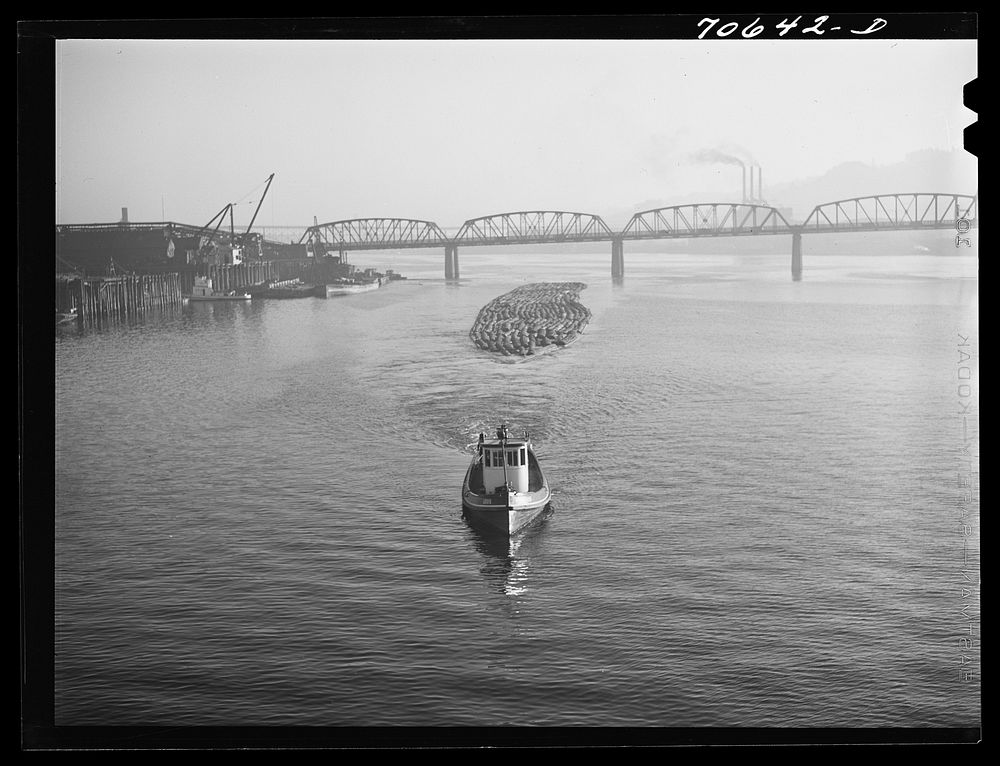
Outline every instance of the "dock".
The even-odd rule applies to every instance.
[[[56,313],[75,311],[80,322],[93,322],[112,317],[130,317],[142,314],[149,310],[182,304],[181,280],[178,274],[126,275],[93,277],[66,275],[56,275]]]

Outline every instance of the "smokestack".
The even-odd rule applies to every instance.
[[[741,162],[742,172],[742,200],[745,204],[747,200],[747,170],[746,165]]]
[[[762,179],[762,169],[758,164],[758,199],[763,203]]]
[[[128,223],[128,214],[127,207],[122,207],[121,210],[122,211],[121,216],[121,223]]]

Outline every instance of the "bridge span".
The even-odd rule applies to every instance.
[[[435,222],[400,218],[368,218],[334,221],[309,227],[300,239],[314,255],[336,252],[343,256],[348,251],[411,248],[444,248],[446,279],[459,279],[458,247],[596,242],[611,242],[611,277],[618,279],[624,276],[624,242],[688,238],[790,235],[792,239],[791,266],[793,280],[802,279],[802,234],[953,229],[961,243],[961,234],[977,225],[978,195],[923,192],[875,195],[834,201],[817,205],[801,223],[789,222],[777,208],[762,204],[723,202],[696,203],[664,207],[636,213],[621,231],[613,231],[600,216],[583,212],[538,210],[500,213],[467,220],[450,238]]]

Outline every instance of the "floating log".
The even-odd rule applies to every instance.
[[[578,282],[536,283],[524,285],[496,298],[481,309],[469,333],[470,340],[481,349],[507,356],[526,356],[539,353],[538,349],[550,346],[562,347],[576,339],[590,321],[592,314],[579,300],[581,291],[586,288],[586,284]]]

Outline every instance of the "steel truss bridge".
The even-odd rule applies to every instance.
[[[454,238],[453,244],[465,246],[515,244],[541,244],[563,242],[584,242],[609,241],[615,234],[599,216],[577,212],[555,211],[524,211],[491,215],[466,221]]]
[[[367,218],[336,221],[314,226],[306,230],[298,242],[308,241],[310,245],[321,244],[327,251],[334,250],[345,251],[408,248],[440,247],[449,243],[450,239],[434,222],[419,220],[395,218]]]
[[[612,277],[624,277],[624,242],[686,238],[782,235],[792,235],[792,279],[801,278],[802,234],[950,229],[956,231],[956,246],[963,244],[961,235],[977,225],[978,196],[927,192],[867,196],[835,201],[816,206],[801,224],[789,222],[777,208],[761,204],[717,202],[678,205],[637,212],[620,232],[613,231],[600,216],[581,212],[559,211],[524,211],[501,213],[467,220],[452,237],[432,221],[397,218],[367,218],[333,221],[308,227],[300,239],[314,255],[363,250],[444,247],[446,279],[459,278],[458,247],[546,244],[610,241],[612,247]]]
[[[700,237],[737,236],[789,233],[791,226],[776,208],[753,204],[725,203],[700,203],[661,208],[636,213],[622,231],[622,239],[639,240]]]
[[[816,206],[802,225],[802,231],[832,232],[937,229],[955,228],[956,222],[963,220],[975,222],[978,203],[978,196],[952,195],[929,193],[914,193],[910,194],[884,195],[835,201]]]

